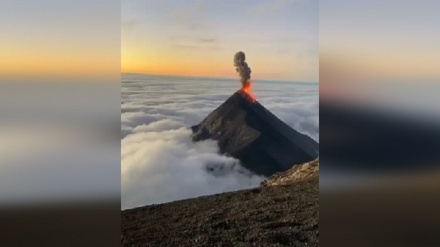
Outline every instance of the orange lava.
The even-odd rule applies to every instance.
[[[246,94],[251,102],[254,103],[257,101],[254,95],[253,94],[251,87],[251,83],[249,80],[242,89],[245,94],[246,92]]]

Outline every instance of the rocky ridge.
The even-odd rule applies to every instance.
[[[319,180],[319,157],[315,160],[299,165],[295,165],[290,169],[288,171],[276,173],[261,183],[261,186],[269,186],[288,185],[311,180]]]

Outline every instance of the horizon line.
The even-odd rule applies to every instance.
[[[172,75],[160,74],[156,74],[137,72],[122,72],[122,71],[119,73],[124,74],[135,74],[139,75],[158,76],[178,77],[192,78],[207,79],[217,79],[236,80],[240,78],[219,77],[212,77],[200,76],[180,75]],[[265,81],[269,82],[270,81],[275,82],[292,83],[310,83],[319,84],[319,81],[310,81],[284,80],[264,79],[256,79],[256,81]]]

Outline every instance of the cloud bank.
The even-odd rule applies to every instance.
[[[121,205],[122,209],[152,204],[156,204],[194,197],[254,187],[262,181],[264,177],[254,175],[240,166],[238,161],[233,158],[218,154],[217,142],[210,140],[194,143],[190,139],[191,131],[187,128],[198,123],[240,87],[239,81],[135,75],[124,74],[122,80],[121,125],[121,193]],[[283,84],[278,85],[282,90],[269,89],[276,84],[254,82],[256,94],[261,103],[288,124],[301,132],[308,134],[317,141],[318,137],[318,119],[317,86],[299,86]]]

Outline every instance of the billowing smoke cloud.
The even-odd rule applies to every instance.
[[[236,70],[239,74],[241,79],[242,87],[245,87],[246,84],[251,77],[250,74],[251,74],[251,70],[247,63],[245,62],[246,58],[244,52],[240,51],[236,53],[234,57],[234,65],[236,68]]]

